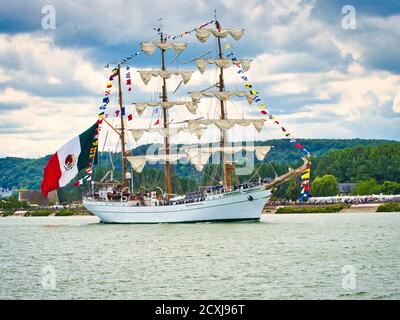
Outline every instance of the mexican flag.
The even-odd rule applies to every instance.
[[[57,189],[66,185],[77,175],[79,171],[91,165],[97,154],[97,148],[98,124],[96,123],[84,132],[67,143],[52,156],[44,169],[44,177],[41,186],[42,193],[46,198],[50,191]]]

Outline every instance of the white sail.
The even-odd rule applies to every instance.
[[[176,54],[180,53],[186,48],[187,44],[185,43],[177,42],[173,43],[169,42],[158,42],[152,41],[154,42],[145,42],[141,43],[141,50],[147,54],[150,55],[154,52],[155,48],[157,47],[164,50],[172,48],[175,50]]]
[[[140,70],[138,71],[144,84],[147,85],[151,79],[151,77],[161,77],[165,79],[169,79],[172,75],[181,76],[184,84],[188,83],[193,73],[193,71],[186,70],[184,71],[179,71],[159,70]]]
[[[198,105],[194,103],[189,101],[179,101],[175,102],[152,102],[134,103],[136,110],[139,115],[142,115],[146,108],[149,107],[154,107],[161,106],[164,108],[170,108],[174,106],[185,106],[189,112],[190,111],[192,114],[196,114],[197,106]]]
[[[205,72],[207,64],[216,64],[218,67],[223,68],[227,68],[233,64],[232,60],[230,59],[225,58],[221,59],[209,59],[198,58],[196,61],[197,67],[200,72],[203,73]],[[237,64],[241,65],[244,72],[247,72],[250,68],[251,59],[240,59],[238,60],[233,63]]]
[[[179,160],[186,158],[185,154],[179,154],[173,153],[175,154],[169,154],[167,155],[163,154],[159,155],[157,154],[151,155],[131,156],[127,157],[127,160],[131,163],[132,167],[137,173],[141,173],[147,161],[148,162],[165,162],[167,161],[171,163],[175,163]]]
[[[192,102],[195,103],[199,103],[200,100],[203,96],[208,97],[215,97],[223,101],[229,100],[230,99],[234,96],[241,97],[246,97],[247,102],[251,105],[254,100],[254,96],[251,93],[243,91],[225,91],[221,92],[217,91],[194,91],[189,94],[191,94]]]
[[[229,34],[237,41],[242,37],[244,33],[244,29],[224,28],[219,29],[213,28],[199,28],[201,29],[196,29],[195,33],[197,38],[200,42],[206,42],[212,33],[215,37],[224,38]]]
[[[222,130],[227,130],[232,128],[236,125],[242,126],[246,126],[253,125],[257,132],[261,132],[264,125],[265,119],[198,119],[196,120],[188,120],[188,127],[192,130],[194,130],[202,125],[208,126],[213,124]]]

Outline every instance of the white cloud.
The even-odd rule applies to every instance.
[[[397,94],[393,100],[393,104],[392,108],[394,112],[399,113],[400,113],[400,93],[397,93]]]

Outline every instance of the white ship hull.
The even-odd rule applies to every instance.
[[[83,201],[84,206],[95,215],[104,223],[173,223],[190,222],[213,221],[255,220],[259,220],[264,206],[266,202],[271,197],[271,192],[263,187],[257,187],[225,193],[217,194],[209,196],[203,201],[191,203],[161,206],[135,206],[129,202],[121,202],[101,201],[85,199]]]

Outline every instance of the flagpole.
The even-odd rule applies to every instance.
[[[226,155],[222,150],[221,154],[223,173],[223,184],[225,191],[230,191],[231,183],[231,172],[232,168],[228,168]],[[223,69],[224,68],[220,67],[219,80],[218,86],[220,92],[225,92],[224,76]],[[220,100],[220,119],[222,120],[226,119],[226,109],[223,100]],[[220,139],[220,145],[222,148],[226,146],[227,142],[226,132],[224,130],[220,130],[221,134]],[[218,48],[218,54],[219,60],[223,58],[220,38],[218,36],[217,40]],[[215,25],[218,31],[222,28],[216,16],[216,11],[214,11],[215,17]]]
[[[122,168],[122,172],[123,178],[122,176],[123,185],[121,186],[126,187],[127,185],[126,175],[127,169],[126,154],[125,143],[125,139],[124,116],[122,111],[123,107],[122,95],[121,80],[121,67],[119,63],[118,68],[118,79],[119,99],[120,114],[121,128],[121,135],[120,133],[121,141],[121,146]]]
[[[170,163],[168,159],[168,158],[166,158],[165,165],[166,179],[167,195],[167,199],[169,199],[171,194],[172,194],[171,181],[171,176],[170,171],[171,173]],[[162,93],[162,100],[163,102],[167,102],[167,91],[166,80],[167,79],[163,78]],[[162,107],[163,113],[163,126],[164,128],[168,128],[168,112],[166,107]],[[170,154],[170,150],[168,135],[164,138],[164,150],[166,157]],[[162,70],[164,71],[166,70],[165,65],[165,49],[161,49],[162,65]],[[160,38],[161,42],[165,42],[163,35],[162,28],[161,30],[161,34]]]

